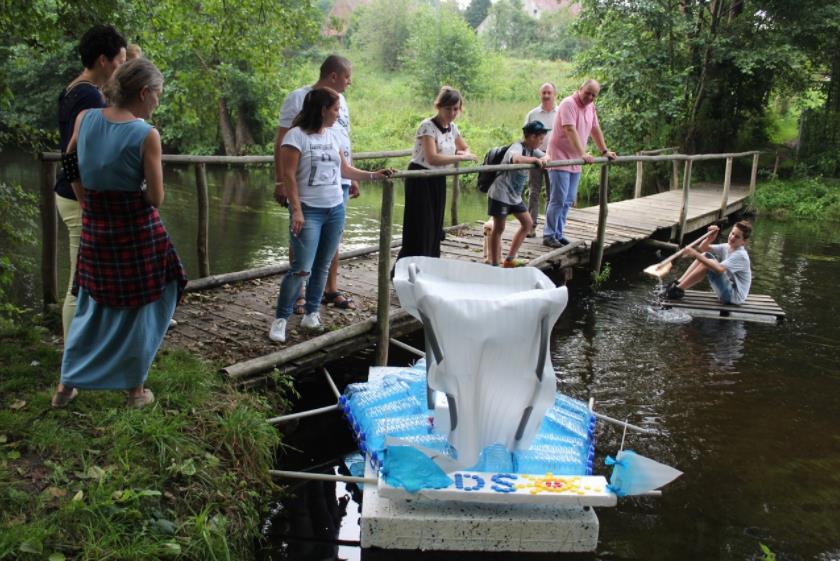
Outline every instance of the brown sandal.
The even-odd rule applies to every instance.
[[[355,310],[356,307],[351,297],[345,296],[341,292],[337,291],[332,293],[324,293],[322,300],[323,304],[331,305],[338,309],[349,310]]]

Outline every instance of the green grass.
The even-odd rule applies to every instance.
[[[82,392],[67,409],[53,410],[48,401],[58,378],[60,351],[41,341],[43,332],[2,322],[0,326],[0,486],[0,559],[229,559],[252,559],[265,497],[278,490],[267,475],[280,441],[279,433],[264,420],[287,406],[282,397],[272,404],[265,397],[238,392],[221,381],[213,367],[181,351],[160,353],[147,382],[156,394],[157,403],[140,411],[125,408],[123,392]]]
[[[777,179],[759,183],[753,199],[753,205],[760,212],[779,218],[787,218],[810,219],[836,222],[840,222],[840,181],[827,179],[813,178],[796,178],[783,180]]]
[[[491,147],[511,142],[521,136],[521,129],[526,113],[539,104],[539,86],[546,81],[554,81],[562,98],[575,90],[579,79],[570,75],[570,64],[563,62],[516,59],[493,54],[487,62],[483,73],[484,90],[476,95],[466,94],[465,111],[457,123],[473,152],[482,155]],[[399,73],[385,74],[364,64],[355,64],[353,74],[353,83],[345,94],[351,111],[353,149],[358,152],[412,148],[417,126],[422,119],[434,115],[433,99],[421,99],[416,96],[410,77]]]

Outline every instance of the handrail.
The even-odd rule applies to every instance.
[[[719,216],[725,216],[731,179],[732,159],[741,157],[753,156],[750,183],[750,194],[755,192],[759,151],[711,154],[661,154],[674,148],[663,149],[641,151],[636,155],[619,156],[613,161],[601,156],[588,163],[581,159],[557,160],[548,163],[548,167],[575,165],[601,165],[607,168],[611,165],[633,162],[637,164],[636,188],[634,196],[641,196],[642,163],[669,161],[673,162],[672,190],[679,185],[678,163],[684,161],[683,199],[677,240],[681,240],[685,232],[688,197],[691,181],[691,164],[696,161],[725,159],[727,164]],[[57,302],[56,264],[57,260],[57,220],[54,210],[54,193],[52,189],[54,183],[56,164],[60,159],[60,152],[42,152],[41,215],[43,236],[42,259],[43,295],[45,307]],[[206,171],[206,164],[239,165],[271,164],[274,156],[209,156],[164,154],[161,159],[166,163],[196,164],[197,199],[199,207],[198,242],[199,270],[204,277],[210,274],[207,250],[208,206]],[[453,224],[457,223],[457,211],[459,188],[458,179],[460,175],[491,171],[505,171],[535,169],[537,164],[503,164],[486,166],[452,167],[424,170],[398,171],[387,182],[390,186],[383,189],[383,200],[381,233],[389,232],[393,219],[393,193],[388,197],[388,191],[392,190],[394,180],[418,177],[453,176],[452,218]],[[354,154],[354,161],[404,157],[413,153],[410,149],[384,151],[360,152]],[[391,247],[389,243],[380,247],[380,278],[386,278],[390,269],[390,252],[382,249]],[[604,241],[599,239],[593,250],[593,263],[600,263]],[[385,330],[378,339],[384,344],[388,344],[387,315],[380,318],[383,324],[378,327]],[[602,191],[606,191],[607,173],[601,173]],[[389,295],[382,293],[378,301],[383,304],[389,302]],[[379,290],[389,290],[387,279]],[[377,354],[377,363],[388,355]],[[602,196],[601,204],[605,206],[607,197]],[[606,221],[606,211],[598,215]],[[390,211],[383,207],[390,206]]]
[[[273,155],[235,156],[201,155],[162,154],[162,161],[166,163],[199,164],[240,165],[270,164],[274,162]],[[354,161],[403,157],[411,155],[412,149],[403,149],[403,150],[360,152],[352,154]],[[42,152],[41,160],[47,162],[51,161],[55,162],[60,161],[61,156],[60,152]]]

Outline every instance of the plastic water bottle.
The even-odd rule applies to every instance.
[[[429,435],[431,426],[428,415],[424,414],[394,418],[386,418],[373,420],[370,425],[370,428],[363,433],[362,436],[369,450],[382,450],[385,438],[389,436],[400,437],[423,435]]]
[[[408,395],[408,386],[403,382],[398,381],[370,387],[365,391],[360,391],[351,395],[349,401],[353,409],[362,408],[366,408],[393,400],[396,398]]]
[[[514,472],[519,473],[524,473],[540,475],[547,473],[555,475],[587,475],[592,471],[587,469],[586,459],[581,454],[567,448],[546,446],[514,453]]]
[[[478,462],[469,471],[501,473],[511,473],[514,469],[514,463],[513,454],[507,450],[505,446],[501,444],[494,444],[484,448],[480,454]]]
[[[388,418],[396,418],[423,413],[425,409],[417,398],[413,396],[408,396],[367,408],[357,407],[353,410],[355,420],[363,427],[362,430],[369,430],[373,421],[377,419]]]

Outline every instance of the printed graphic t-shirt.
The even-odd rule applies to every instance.
[[[350,137],[350,121],[349,108],[343,94],[339,94],[339,117],[335,123],[331,128],[337,135],[341,142],[341,146],[343,154],[347,163],[352,165],[352,155]],[[302,109],[305,96],[313,89],[311,85],[307,85],[290,92],[287,96],[281,108],[278,126],[291,129],[295,117]],[[342,183],[349,185],[352,182],[348,179],[342,179]]]
[[[505,204],[514,205],[522,203],[522,194],[529,175],[529,170],[525,169],[499,173],[490,188],[488,192],[489,197]],[[512,160],[514,156],[519,155],[541,157],[545,154],[540,150],[528,150],[524,148],[521,142],[516,142],[509,147],[502,160],[501,164],[513,164]]]
[[[281,145],[293,147],[301,153],[296,172],[296,178],[299,196],[302,203],[315,208],[331,208],[343,203],[340,169],[340,140],[332,129],[325,129],[323,134],[305,132],[298,127],[294,127],[287,132]]]

